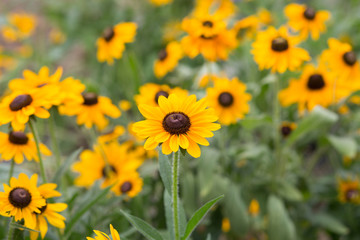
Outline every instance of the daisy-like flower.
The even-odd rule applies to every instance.
[[[157,78],[161,78],[165,76],[168,72],[170,72],[175,69],[175,68],[178,64],[178,61],[182,58],[183,54],[183,52],[181,46],[178,42],[174,41],[168,44],[165,49],[163,49],[159,52],[158,57],[154,64],[154,71],[155,75]]]
[[[338,198],[340,202],[345,203],[349,203],[360,204],[360,182],[358,178],[353,179],[349,178],[347,179],[339,179],[338,182]]]
[[[133,129],[139,137],[146,138],[146,140],[144,147],[147,151],[155,148],[161,143],[163,153],[168,155],[172,152],[177,152],[179,148],[186,149],[189,154],[197,159],[202,154],[198,144],[208,146],[209,142],[204,138],[212,137],[213,135],[212,131],[220,130],[220,124],[214,123],[218,118],[215,114],[213,109],[208,109],[205,98],[197,102],[195,95],[181,98],[174,94],[172,94],[167,98],[161,95],[158,101],[159,105],[158,107],[142,104],[138,106],[139,110],[146,119],[134,124]]]
[[[210,107],[214,108],[216,114],[219,118],[219,122],[222,124],[227,125],[234,123],[239,119],[243,118],[245,114],[249,112],[250,108],[248,103],[251,99],[251,94],[245,93],[246,89],[246,85],[238,80],[236,77],[231,80],[227,78],[216,78],[214,81],[214,87],[210,88],[207,88],[207,95],[206,99]]]
[[[237,47],[238,43],[236,37],[236,31],[233,29],[227,29],[225,21],[221,19],[221,16],[216,14],[212,15],[208,15],[190,18],[185,18],[182,23],[182,27],[189,35],[184,37],[181,41],[182,46],[185,54],[191,58],[193,58],[200,54],[204,55],[204,58],[210,61],[226,60],[230,51]]]
[[[107,144],[103,144],[94,147],[94,150],[85,150],[80,155],[80,161],[75,163],[72,168],[72,170],[81,174],[75,180],[75,184],[78,186],[89,187],[93,185],[96,180],[105,179],[101,186],[104,188],[110,185],[116,181],[117,177],[136,171],[141,165],[143,161],[137,153],[129,151],[128,145],[120,145],[117,141],[113,141]]]
[[[63,203],[48,203],[46,200],[55,197],[60,197],[61,195],[56,189],[57,185],[52,183],[47,183],[37,187],[41,195],[46,201],[46,205],[40,208],[40,213],[36,213],[36,226],[34,229],[40,232],[41,238],[44,239],[48,229],[48,223],[60,229],[65,229],[65,217],[64,217],[58,213],[63,211],[67,208],[67,204]],[[30,240],[34,240],[38,239],[39,232],[30,231]]]
[[[34,15],[29,14],[25,13],[13,13],[8,16],[8,20],[10,24],[16,28],[20,35],[20,37],[27,37],[31,35],[35,28],[36,23],[36,19]]]
[[[237,10],[236,6],[232,0],[196,0],[196,3],[195,8],[192,15],[197,16],[206,15],[210,13],[212,14],[216,14],[222,17],[222,18],[226,18],[230,17],[235,14]]]
[[[136,30],[137,26],[134,22],[125,22],[124,23],[120,23],[114,26],[115,27],[110,27],[104,30],[102,37],[98,38],[97,43],[96,42],[98,48],[97,53],[97,58],[99,62],[103,62],[107,61],[108,64],[112,65],[115,59],[120,59],[125,48],[125,43],[133,42],[136,34]]]
[[[98,142],[102,144],[103,143],[107,143],[109,142],[119,140],[117,139],[125,133],[125,129],[123,126],[117,125],[117,126],[101,133],[101,135],[97,138]]]
[[[293,36],[289,35],[286,27],[281,27],[277,31],[274,27],[270,27],[266,30],[258,33],[256,40],[252,45],[253,49],[252,48],[251,52],[254,56],[254,60],[259,66],[259,70],[267,69],[271,69],[272,72],[277,72],[282,73],[287,70],[293,71],[300,67],[303,61],[307,61],[311,59],[307,51],[301,48],[295,47],[298,42],[298,38]]]
[[[14,159],[15,163],[20,164],[24,161],[24,155],[28,161],[34,160],[39,161],[37,153],[36,143],[33,139],[33,134],[26,134],[21,131],[12,131],[8,134],[0,132],[0,152],[2,159],[9,161],[9,160]],[[40,144],[40,149],[41,153],[47,156],[51,156],[51,152],[44,144]]]
[[[42,211],[40,209],[46,205],[46,201],[41,195],[37,187],[37,179],[38,177],[36,173],[29,179],[27,175],[23,173],[20,173],[19,178],[12,177],[10,181],[10,186],[3,184],[4,188],[4,192],[0,192],[0,214],[4,216],[10,217],[14,216],[16,221],[24,220],[25,224],[30,228],[34,229],[36,225],[36,213],[40,213]]]
[[[91,128],[94,124],[99,128],[97,129],[103,130],[107,126],[109,121],[105,116],[108,116],[113,118],[117,118],[121,116],[120,110],[113,104],[109,98],[103,96],[99,96],[95,93],[91,92],[82,93],[82,102],[70,102],[70,101],[59,107],[60,114],[71,116],[77,115],[77,124],[82,125],[84,124],[86,128]]]
[[[169,95],[174,93],[180,97],[185,97],[188,95],[188,91],[180,88],[176,87],[172,89],[167,85],[160,85],[152,83],[148,83],[141,86],[139,90],[140,94],[136,95],[134,98],[137,104],[138,105],[142,104],[146,104],[152,106],[158,106],[158,100],[160,96],[168,97]]]
[[[285,7],[284,12],[289,21],[288,23],[290,27],[297,31],[300,31],[300,36],[302,39],[306,39],[310,33],[313,40],[317,40],[322,32],[326,30],[325,22],[330,18],[330,13],[327,11],[317,11],[314,9],[305,5],[292,3]]]
[[[312,65],[306,65],[301,76],[299,79],[291,79],[288,88],[282,90],[279,94],[279,100],[283,106],[288,106],[295,103],[298,103],[298,107],[299,113],[303,113],[305,109],[311,111],[316,105],[320,105],[326,107],[332,104],[334,100],[334,79],[332,75],[327,71],[325,67],[321,65],[317,68]]]
[[[291,122],[283,122],[281,125],[279,130],[280,130],[281,135],[285,138],[289,136],[292,132],[292,131],[296,129],[297,125],[295,123]]]
[[[150,3],[156,6],[160,6],[168,4],[172,2],[174,0],[149,0]]]
[[[142,178],[140,177],[138,172],[132,171],[134,172],[129,172],[128,174],[118,175],[118,177],[115,184],[111,189],[116,195],[120,195],[125,194],[129,197],[135,197],[142,190],[143,182]]]
[[[94,230],[95,235],[96,234],[95,238],[87,237],[87,240],[110,240],[110,237],[106,234],[103,232],[96,230]],[[117,230],[113,228],[113,227],[110,223],[110,231],[112,238],[112,240],[120,240],[120,238],[119,234]]]

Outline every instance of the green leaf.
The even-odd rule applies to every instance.
[[[171,167],[168,156],[164,155],[160,150],[159,153],[159,169],[160,175],[165,187],[166,191],[170,194],[171,194],[172,190],[171,191],[172,181],[172,174]]]
[[[212,200],[211,200],[205,204],[193,214],[193,215],[190,219],[187,225],[185,233],[182,237],[181,239],[184,240],[188,239],[197,226],[211,208],[213,206],[221,199],[225,196],[223,195],[222,195],[218,197]]]
[[[127,219],[132,225],[135,228],[141,233],[148,239],[153,240],[161,240],[163,239],[161,235],[157,230],[147,223],[141,219],[132,215],[128,214],[122,210],[120,210],[121,212]]]
[[[267,205],[268,212],[269,216],[269,220],[268,231],[269,240],[296,240],[296,235],[295,228],[293,223],[289,217],[282,201],[278,198],[274,196],[270,196]]]
[[[284,181],[280,181],[282,182],[279,182],[277,190],[278,194],[290,201],[300,201],[304,198],[303,197],[300,191],[294,186],[288,182]]]
[[[30,232],[36,232],[40,233],[40,231],[25,227],[24,225],[19,224],[15,222],[11,222],[10,225],[17,229],[24,230],[26,230]]]
[[[327,214],[323,213],[321,214],[320,214],[313,216],[313,220],[315,224],[317,224],[322,227],[334,233],[342,235],[345,235],[349,233],[349,229],[345,226],[339,221],[335,218]]]
[[[270,116],[264,115],[259,115],[261,116],[257,116],[249,117],[249,116],[241,120],[240,123],[243,127],[249,130],[251,130],[257,127],[262,126],[266,124],[271,124],[272,121]]]
[[[165,209],[166,225],[170,235],[172,239],[175,239],[173,220],[173,213],[171,201],[172,201],[171,198],[170,194],[165,190],[164,191],[164,203]]]
[[[352,158],[354,158],[357,152],[357,145],[356,141],[352,138],[348,137],[339,137],[331,135],[329,135],[327,139],[328,139],[331,144],[342,156],[346,156]]]
[[[51,182],[59,184],[61,182],[61,178],[65,173],[67,170],[77,157],[79,155],[83,148],[81,147],[72,153],[61,166],[56,172]]]

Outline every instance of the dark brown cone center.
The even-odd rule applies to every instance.
[[[23,132],[19,131],[13,131],[9,133],[9,137],[8,138],[11,143],[18,145],[23,145],[27,144],[29,139],[28,139],[27,135]]]
[[[281,37],[278,37],[273,40],[272,39],[272,43],[271,46],[272,50],[279,52],[281,52],[287,50],[289,46],[288,45],[288,41],[285,39]]]
[[[110,177],[110,174],[113,173],[117,173],[117,171],[115,167],[111,165],[107,165],[109,166],[105,166],[102,170],[102,175],[105,179],[106,178]]]
[[[160,61],[164,61],[166,59],[168,55],[166,50],[164,49],[162,49],[158,54],[158,58]]]
[[[349,189],[346,193],[346,200],[350,201],[358,197],[359,197],[359,190],[357,189]]]
[[[224,107],[228,107],[232,105],[234,101],[233,95],[231,93],[227,92],[224,92],[219,95],[218,100],[219,104]]]
[[[14,99],[10,104],[9,106],[12,111],[16,111],[20,110],[25,107],[31,104],[33,100],[31,96],[27,94],[21,94],[23,95],[19,95],[16,97]]]
[[[10,193],[8,198],[10,203],[17,208],[24,208],[28,206],[31,202],[32,197],[29,191],[23,188],[14,188]]]
[[[96,93],[89,92],[87,93],[83,93],[82,95],[84,100],[83,104],[89,106],[94,105],[98,103],[98,97]]]
[[[352,66],[356,63],[357,59],[355,52],[351,51],[348,52],[347,52],[343,55],[343,59],[347,65]]]
[[[205,21],[201,24],[205,27],[207,27],[212,28],[213,26],[213,22],[209,21]]]
[[[183,113],[179,112],[174,112],[166,115],[164,119],[162,124],[164,129],[169,133],[172,135],[177,134],[184,134],[188,132],[190,128],[191,125],[189,117]]]
[[[169,93],[165,91],[160,91],[156,93],[155,98],[155,102],[158,103],[159,97],[162,96],[166,97],[166,99],[169,95]]]
[[[292,131],[291,127],[287,126],[282,126],[281,129],[281,133],[283,137],[287,137]]]
[[[307,84],[308,89],[313,90],[319,90],[325,87],[325,82],[322,76],[323,75],[318,74],[314,74],[309,77]]]
[[[313,20],[315,18],[316,14],[316,13],[315,9],[314,9],[310,7],[308,7],[304,12],[304,17],[309,20]]]
[[[107,28],[106,28],[103,33],[103,37],[107,43],[108,42],[112,40],[111,39],[114,37],[115,33],[113,28],[111,27]]]
[[[127,181],[123,183],[120,188],[121,192],[124,193],[129,192],[132,188],[132,183],[128,181]]]

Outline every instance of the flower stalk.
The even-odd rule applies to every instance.
[[[41,154],[40,150],[40,146],[38,133],[35,125],[32,118],[30,118],[28,124],[29,122],[29,126],[34,137],[35,142],[37,150],[39,161],[41,175],[43,182],[43,183],[47,183],[47,179],[46,177],[45,170]]]
[[[10,184],[11,177],[13,176],[14,169],[15,163],[14,158],[13,160],[12,158],[9,172],[8,183]]]
[[[172,175],[172,198],[173,218],[175,240],[179,240],[180,238],[179,225],[179,186],[178,182],[179,174],[179,168],[180,150],[176,151],[178,152],[174,152],[173,156]]]

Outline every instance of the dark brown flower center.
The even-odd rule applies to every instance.
[[[325,87],[325,82],[322,76],[323,75],[318,74],[314,74],[309,77],[307,84],[308,89],[313,90],[319,90]]]
[[[115,33],[113,28],[111,27],[107,28],[106,28],[103,33],[103,37],[107,42],[112,41],[110,40],[114,37]]]
[[[233,95],[231,93],[227,92],[224,92],[219,95],[218,100],[219,104],[224,107],[228,107],[232,105],[234,101]]]
[[[8,138],[11,143],[18,145],[23,145],[27,144],[29,139],[28,139],[27,135],[23,132],[19,131],[11,131],[9,134]]]
[[[272,50],[279,52],[281,52],[287,50],[289,46],[288,47],[288,42],[285,38],[279,37],[278,37],[273,40],[272,39],[272,43],[271,46]]]
[[[9,194],[8,199],[9,201],[14,207],[19,208],[24,208],[28,206],[31,202],[32,197],[29,191],[23,188],[14,188]]]
[[[111,177],[109,176],[113,173],[117,173],[117,171],[115,167],[111,165],[109,165],[105,166],[102,170],[102,176],[105,178]]]
[[[132,183],[128,181],[127,181],[123,183],[120,188],[120,191],[123,193],[129,192],[132,188]]]
[[[158,54],[158,58],[160,61],[164,61],[166,59],[168,55],[166,50],[164,49],[162,49]]]
[[[190,120],[188,116],[181,112],[174,112],[167,114],[164,119],[162,124],[164,129],[172,135],[177,134],[184,134],[188,132],[190,128],[191,125]]]
[[[315,18],[316,14],[316,13],[315,9],[314,9],[310,7],[308,7],[304,12],[304,17],[309,20],[313,20]]]
[[[351,51],[348,52],[347,52],[343,55],[343,59],[347,65],[352,66],[356,63],[357,59],[355,52]]]
[[[155,102],[158,103],[159,97],[162,96],[166,97],[166,99],[169,95],[169,93],[165,91],[160,91],[156,93],[155,98]]]
[[[98,103],[98,97],[96,93],[89,92],[87,93],[83,93],[82,95],[84,100],[83,105],[85,105],[89,106],[94,105]]]
[[[359,190],[357,189],[349,189],[346,193],[345,198],[346,196],[346,200],[350,201],[360,196],[359,194]]]
[[[201,24],[205,27],[207,27],[212,28],[213,26],[213,22],[209,21],[205,21]]]
[[[211,40],[215,38],[216,38],[217,35],[207,36],[206,36],[202,34],[200,37],[205,40]]]
[[[27,94],[21,94],[23,95],[18,95],[10,104],[9,106],[12,111],[17,111],[31,104],[33,100],[31,96]]]
[[[281,133],[283,137],[285,137],[289,136],[292,131],[291,127],[287,126],[282,126],[281,129]]]

